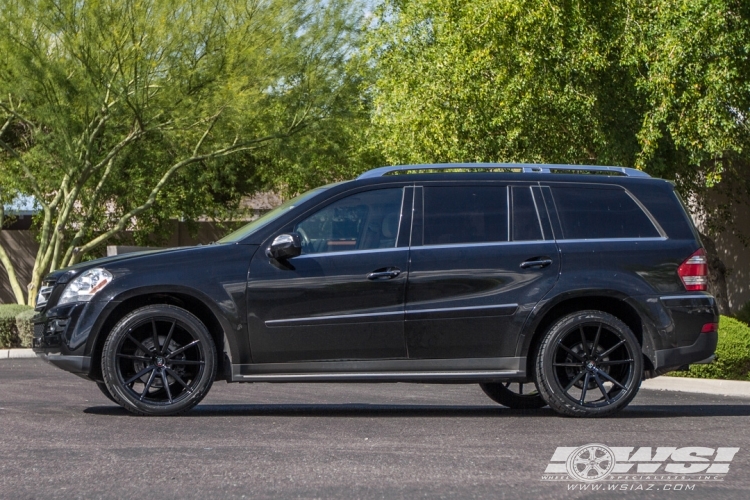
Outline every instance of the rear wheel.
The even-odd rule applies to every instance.
[[[117,403],[132,413],[143,415],[173,415],[189,410],[201,401],[211,387],[216,371],[216,349],[210,334],[200,320],[184,309],[167,305],[154,305],[137,309],[123,318],[114,328],[106,340],[103,348],[102,365],[103,377],[107,388]]]
[[[537,390],[536,385],[532,382],[523,383],[515,382],[502,382],[500,383],[480,383],[480,386],[487,396],[497,403],[513,409],[538,409],[547,405]]]
[[[563,415],[585,417],[597,417],[610,415],[627,406],[637,393],[642,379],[643,363],[640,344],[628,326],[613,315],[600,311],[589,310],[574,313],[562,318],[549,329],[542,340],[535,366],[537,383],[541,395],[551,408]]]

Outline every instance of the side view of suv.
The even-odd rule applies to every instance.
[[[697,233],[671,183],[628,168],[521,164],[445,164],[384,167],[367,172],[354,180],[317,188],[289,201],[212,245],[135,253],[82,263],[47,275],[38,299],[33,349],[51,363],[97,383],[104,395],[130,412],[143,415],[170,415],[187,411],[202,400],[215,380],[234,382],[405,382],[478,383],[492,400],[512,408],[540,408],[547,405],[562,415],[589,417],[609,415],[625,407],[635,396],[643,379],[712,358],[717,341],[718,310],[707,288],[706,258]]]

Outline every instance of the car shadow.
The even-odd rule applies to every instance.
[[[181,416],[188,417],[266,416],[329,417],[512,417],[524,416],[545,417],[559,417],[549,408],[534,410],[515,410],[497,406],[464,406],[395,404],[389,405],[353,403],[355,404],[207,404],[199,405]],[[616,419],[694,417],[725,417],[750,416],[750,405],[726,404],[728,405],[632,405],[609,418]],[[88,407],[83,413],[97,415],[131,415],[118,405]]]

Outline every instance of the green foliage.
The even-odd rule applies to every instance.
[[[156,1],[152,0],[33,0],[5,3],[0,10],[0,180],[0,192],[19,192],[34,196],[42,209],[36,221],[40,243],[29,295],[30,303],[45,272],[77,262],[129,228],[142,243],[148,234],[165,230],[170,219],[226,218],[236,212],[242,196],[269,187],[294,189],[349,174],[347,158],[356,154],[348,143],[359,137],[355,122],[365,123],[366,115],[357,105],[358,79],[350,74],[357,51],[360,2],[301,0]],[[321,175],[323,159],[335,152],[335,172]],[[303,150],[310,149],[317,165],[309,175]]]
[[[374,87],[373,142],[390,163],[480,161],[612,164],[643,169],[657,176],[676,180],[682,193],[706,212],[707,229],[716,233],[728,222],[731,203],[746,196],[750,183],[750,128],[747,120],[750,107],[750,3],[737,0],[616,0],[612,2],[519,0],[385,0],[368,43],[377,77]],[[719,183],[725,198],[719,204],[706,194]]]
[[[734,317],[738,320],[746,324],[750,324],[750,302],[747,302],[737,311]]]
[[[19,314],[31,312],[33,316],[33,309],[27,306],[14,304],[4,304],[0,306],[0,348],[10,348],[21,347],[22,343],[19,337],[19,331],[16,318]],[[27,333],[24,330],[24,335]]]
[[[719,339],[716,351],[716,357],[714,363],[702,365],[691,365],[690,370],[673,372],[674,376],[701,378],[736,380],[743,380],[750,381],[750,326],[731,317],[721,316],[719,328]]]
[[[28,348],[32,347],[34,325],[32,319],[36,313],[33,309],[28,309],[16,315],[15,319],[16,321],[16,325],[20,347],[24,348]]]

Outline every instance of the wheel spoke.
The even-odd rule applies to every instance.
[[[604,365],[606,366],[610,365],[627,364],[632,363],[635,361],[632,359],[628,359],[624,360],[617,360],[601,361],[596,364],[600,365]]]
[[[146,347],[146,346],[136,339],[129,333],[128,333],[126,337],[132,341],[135,345],[146,353],[152,353],[152,350]]]
[[[139,399],[142,401],[147,394],[151,386],[156,374],[156,369],[153,369],[146,384],[142,393]]]
[[[198,344],[200,340],[194,340],[186,345],[172,352],[168,355],[166,357],[171,360],[172,357],[183,352],[191,347]]]
[[[622,340],[610,348],[606,351],[597,356],[597,361],[605,357],[622,345],[625,344],[626,340]]]
[[[165,370],[161,370],[160,373],[162,381],[168,397],[169,403],[172,403],[173,401],[166,374]]]
[[[582,344],[582,352],[586,353],[587,351],[587,340],[583,329],[583,325],[579,325],[579,330],[581,338]]]
[[[567,393],[573,386],[576,383],[584,376],[586,372],[584,371],[580,371],[577,376],[565,387],[564,392]]]
[[[594,372],[593,376],[599,388],[607,403],[608,403],[612,402],[600,378],[599,377],[597,372]]]
[[[146,357],[133,355],[125,354],[118,353],[116,356],[120,358],[130,359],[145,362],[150,362],[152,358]]]
[[[566,367],[581,368],[581,364],[580,362],[578,363],[553,363],[554,368],[555,367]]]
[[[175,378],[175,380],[183,386],[188,392],[192,394],[192,390],[183,380],[179,375],[178,373],[166,367],[166,371]]]
[[[626,387],[624,386],[619,382],[610,376],[610,375],[603,371],[596,369],[597,373],[605,378],[617,386],[626,391]]]
[[[525,384],[519,383],[519,395],[523,395],[523,385]]]
[[[594,356],[596,351],[596,348],[599,342],[603,324],[599,322],[599,324],[595,338],[595,339],[590,352],[590,356]]]
[[[155,351],[157,353],[161,351],[159,343],[157,328],[155,322],[156,321],[152,318],[151,322],[152,326],[152,334],[154,346],[154,353]]]
[[[172,324],[169,331],[164,344],[162,347],[161,352],[162,355],[165,355],[173,335],[176,323],[176,319]]]
[[[170,359],[169,362],[170,365],[204,365],[206,361],[186,360],[178,360]]]
[[[147,373],[150,369],[151,370],[156,368],[152,365],[149,365],[127,380],[124,383],[126,386],[130,384]]]
[[[586,393],[587,393],[588,384],[590,380],[590,373],[586,372],[581,394],[579,402],[582,405],[584,405]]]
[[[566,351],[578,359],[582,362],[586,361],[585,360],[584,357],[573,351],[562,343],[559,343],[559,347],[563,348]]]

